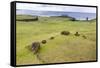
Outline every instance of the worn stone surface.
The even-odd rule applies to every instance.
[[[31,46],[32,51],[35,53],[37,53],[39,51],[40,47],[40,43],[38,42],[33,42]]]
[[[77,36],[80,36],[79,32],[77,32],[73,35]]]
[[[54,39],[54,37],[50,37],[50,40]]]
[[[42,40],[41,42],[42,44],[46,44],[48,42],[46,40]]]
[[[71,33],[68,31],[63,31],[62,30],[61,35],[69,35]]]
[[[87,37],[85,35],[81,36],[85,39],[87,39]]]

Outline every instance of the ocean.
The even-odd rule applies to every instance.
[[[90,13],[76,12],[71,12],[63,11],[65,12],[61,11],[37,11],[31,10],[21,9],[17,9],[16,12],[17,15],[26,15],[39,16],[67,16],[72,17],[78,20],[86,20],[87,17],[89,20],[97,18],[96,17],[96,13]]]

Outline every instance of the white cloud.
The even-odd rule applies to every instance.
[[[20,9],[24,9],[31,10],[44,11],[58,11],[71,12],[83,12],[92,13],[96,13],[96,8],[94,7],[82,7],[78,6],[80,7],[74,6],[67,6],[55,5],[51,5],[41,4],[37,4],[23,3],[17,3],[17,7],[15,8]]]

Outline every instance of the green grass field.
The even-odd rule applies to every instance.
[[[88,61],[95,61],[96,59],[96,24],[95,20],[91,21],[71,21],[67,18],[57,17],[39,17],[39,20],[37,21],[31,21],[27,22],[23,21],[17,21],[16,26],[16,33],[17,31],[16,38],[16,55],[17,55],[16,59],[17,65],[34,64],[40,64],[53,63],[70,62]],[[45,40],[46,38],[47,42],[46,44],[41,44],[41,48],[39,52],[39,55],[40,59],[38,59],[36,55],[32,52],[26,47],[32,44],[32,42],[37,41]],[[69,31],[71,34],[67,36],[61,35],[60,32],[66,30],[64,31]],[[81,35],[77,37],[73,34],[78,31],[80,34]],[[51,37],[53,36],[56,37],[52,40],[47,39]],[[86,39],[85,39],[81,36],[85,35],[88,38]],[[31,16],[25,16],[25,18],[29,18]],[[19,18],[19,16],[16,17]]]

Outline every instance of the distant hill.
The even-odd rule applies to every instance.
[[[37,16],[25,15],[17,15],[16,18],[17,21],[34,21],[38,20],[38,17]]]
[[[21,9],[17,9],[16,12],[18,14],[30,15],[35,16],[63,16],[64,17],[69,16],[74,18],[78,20],[86,20],[87,16],[89,20],[96,18],[96,14],[94,13],[90,13],[76,12],[68,12],[64,11],[66,12],[62,11],[41,11],[31,10]]]
[[[51,20],[49,19],[53,20],[72,20],[74,18],[66,15],[65,17],[64,15],[60,16],[44,16],[40,17],[42,16],[38,16],[26,15],[17,15],[16,18],[17,21],[34,21],[35,18],[35,21],[38,17],[39,20],[49,20],[47,19]],[[55,19],[53,19],[53,18],[54,18]]]
[[[68,21],[66,20],[73,21],[85,21],[87,20],[77,20],[76,18],[68,16],[69,15],[64,16],[66,15],[56,16],[38,16],[26,15],[16,15],[16,20],[19,21],[48,21],[53,20],[57,21],[55,20],[59,21],[63,20],[64,21]],[[96,21],[96,18],[92,19],[87,21],[90,21]]]

